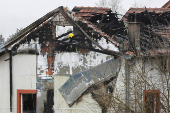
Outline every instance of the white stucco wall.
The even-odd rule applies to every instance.
[[[60,52],[55,54],[54,69],[54,74],[52,75],[64,75],[68,76],[72,75],[89,68],[95,66],[104,62],[110,59],[112,57],[107,55],[95,52],[82,53],[74,52]],[[37,74],[41,79],[45,79],[48,78],[48,74],[47,76],[46,73],[48,70],[47,54],[43,55],[39,54],[41,55],[38,55],[37,68]]]
[[[17,107],[17,89],[32,89],[36,90],[36,55],[20,54],[13,56],[12,69],[13,67],[13,85],[12,83],[13,89],[12,104],[13,112],[11,113],[16,113]],[[7,53],[0,57],[0,85],[1,83],[0,89],[1,93],[0,94],[0,113],[10,113],[10,82],[9,65],[9,61],[4,61],[4,60],[9,58],[9,54]]]

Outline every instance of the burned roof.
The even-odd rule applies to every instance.
[[[114,48],[110,48],[110,50],[104,47],[102,47],[103,45],[98,44],[97,40],[103,39],[103,38],[107,41],[108,45],[111,44],[117,46],[119,46],[119,44],[112,38],[93,23],[87,20],[85,20],[81,18],[76,18],[76,15],[75,17],[74,12],[72,12],[65,8],[61,7],[58,8],[48,13],[47,14],[31,24],[22,30],[17,34],[7,41],[2,45],[1,46],[0,51],[1,53],[8,50],[9,47],[16,48],[17,48],[19,43],[23,43],[29,38],[31,34],[33,34],[37,33],[38,30],[44,28],[48,23],[52,24],[53,20],[56,21],[58,20],[54,20],[57,15],[60,17],[62,16],[62,21],[66,21],[67,23],[68,24],[74,26],[82,35],[85,38],[95,45],[99,49],[89,48],[87,47],[88,49],[106,54],[114,55],[118,55],[119,57],[120,53],[118,51],[114,51]],[[85,12],[88,12],[99,13],[103,14],[107,14],[106,10],[107,11],[111,11],[110,10],[109,8],[98,8],[94,7],[96,8],[90,8],[94,10],[89,10]],[[81,12],[85,11],[86,8],[87,10],[87,7],[84,8],[80,7],[75,7],[73,10],[82,8],[83,10],[79,12]],[[39,40],[41,41],[43,37],[39,37],[41,38]],[[60,41],[56,39],[55,42]],[[61,22],[60,25],[62,25]],[[111,21],[110,19],[109,22]],[[58,24],[60,23],[55,23]],[[89,13],[91,14],[93,13]]]
[[[92,34],[97,36],[97,34],[99,38],[101,37],[105,37],[106,39],[110,41],[118,47],[120,43],[115,40],[114,40],[112,36],[119,32],[120,33],[124,32],[125,27],[123,22],[121,21],[119,21],[119,19],[116,13],[113,13],[110,8],[94,7],[76,7],[78,6],[74,7],[72,11],[76,12],[75,13],[75,16],[80,17],[80,21],[82,21],[78,24],[81,26],[87,26],[86,29],[88,31],[91,31],[88,29],[93,29],[95,32],[96,33],[92,32],[91,33],[87,32],[89,35],[93,35]],[[82,27],[83,29],[86,27]]]
[[[75,11],[73,12],[66,13],[68,10],[65,8],[60,7],[56,9],[48,13],[22,30],[16,35],[6,42],[0,46],[0,53],[1,53],[8,49],[10,46],[15,45],[16,42],[21,42],[21,40],[25,39],[28,35],[36,31],[54,19],[57,15],[62,14],[60,15],[64,17],[64,21],[67,21],[69,25],[71,25],[78,29],[85,38],[99,48],[98,49],[90,48],[92,47],[87,47],[88,49],[93,50],[107,54],[115,55],[120,56],[124,53],[128,52],[119,47],[123,42],[123,40],[128,40],[128,38],[126,32],[127,26],[125,26],[123,22],[118,20],[117,15],[113,13],[112,13],[110,8],[92,7],[74,7],[72,11]],[[159,37],[163,37],[167,39],[169,42],[169,27],[168,27],[170,19],[170,9],[168,8],[130,8],[125,15],[122,20],[126,20],[129,22],[133,22],[134,20],[134,13],[136,16],[136,21],[142,23],[141,30],[141,35],[144,35],[146,39],[149,34],[148,35],[149,29],[150,29],[153,34],[158,36]],[[110,43],[107,44],[112,44],[119,48],[120,52],[115,52],[113,49],[109,50],[102,45],[97,42],[97,41],[101,39],[105,39],[105,40]],[[145,45],[146,47],[146,42],[141,39],[141,43]],[[59,43],[61,42],[57,39],[56,38],[55,42]],[[158,27],[149,27],[152,26],[155,25]],[[83,18],[78,18],[81,17]],[[163,25],[165,26],[160,26]]]
[[[148,12],[153,12],[158,14],[159,12],[159,14],[163,13],[168,12],[170,11],[170,8],[132,8],[132,6],[126,13],[123,17],[122,20],[126,20],[129,18],[126,18],[130,15],[128,14],[137,13],[135,14],[141,13],[146,11],[146,9],[147,9]]]
[[[142,54],[143,55],[159,55],[157,54],[153,54],[153,51],[159,51],[155,53],[163,53],[166,51],[162,51],[160,50],[165,50],[164,48],[170,47],[170,42],[169,44],[170,38],[169,40],[170,33],[169,29],[170,17],[170,9],[168,8],[130,8],[127,12],[122,19],[122,20],[126,20],[129,23],[140,23],[140,51]],[[133,46],[129,44],[128,44],[129,47]],[[132,37],[128,37],[129,40]],[[132,51],[134,52],[132,48],[130,51]]]

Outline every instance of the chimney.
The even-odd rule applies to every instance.
[[[140,22],[135,22],[137,21],[133,22],[128,22],[128,35],[131,47],[133,47],[134,51],[135,49],[136,55],[139,55],[140,53]]]

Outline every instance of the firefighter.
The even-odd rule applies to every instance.
[[[78,41],[76,37],[73,33],[71,33],[68,35],[69,43],[74,44],[78,44]],[[67,49],[69,52],[73,51],[77,52],[77,50],[78,52],[77,47],[74,47],[71,45],[67,47]]]
[[[68,36],[69,39],[73,39],[71,38],[75,35],[72,33],[71,32]]]

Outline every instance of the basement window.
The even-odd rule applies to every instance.
[[[147,113],[160,113],[160,90],[144,90],[143,95],[144,105],[146,112]]]

